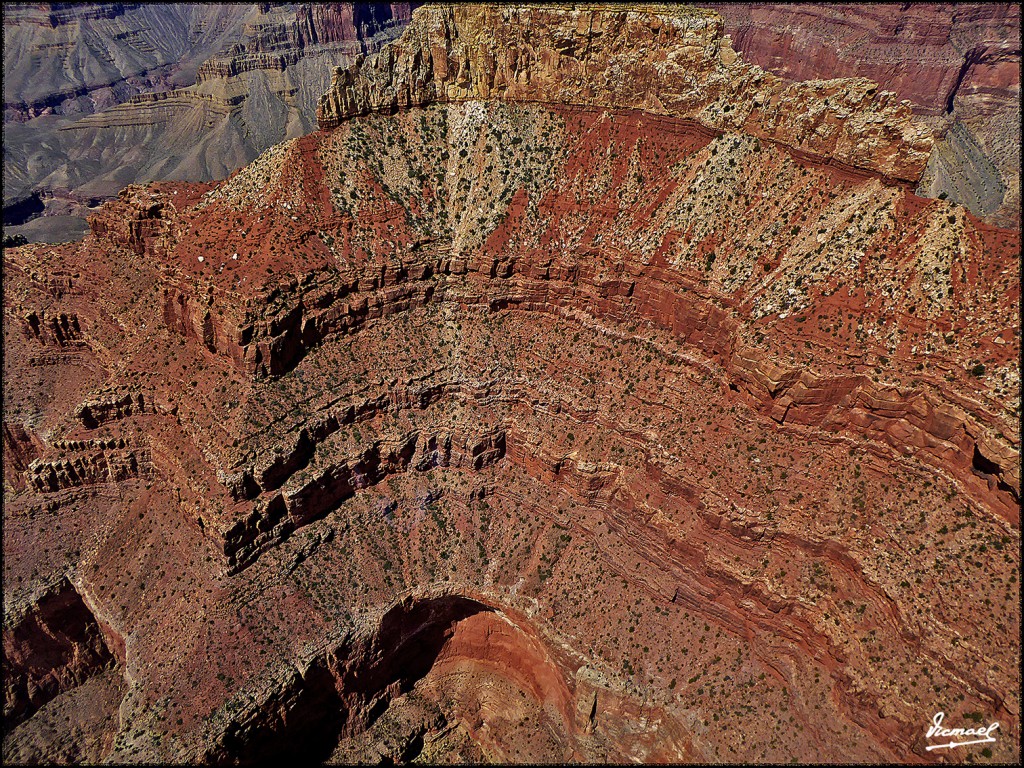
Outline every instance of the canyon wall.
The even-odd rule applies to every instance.
[[[314,127],[316,105],[335,67],[377,49],[408,23],[415,3],[370,4],[228,5],[88,3],[20,5],[5,15],[5,120],[10,157],[5,166],[5,222],[34,241],[80,236],[84,227],[79,217],[129,183],[160,179],[200,180],[222,178],[277,141],[302,135]],[[893,5],[793,5],[709,4],[721,14],[734,48],[748,61],[790,82],[855,76],[865,78],[907,100],[938,141],[920,183],[920,194],[953,199],[993,223],[1019,227],[1019,40],[1019,12],[1014,4],[915,4],[898,12]],[[548,49],[544,66],[573,67],[576,56],[602,55],[597,50],[560,48],[572,35]],[[678,76],[659,63],[637,81],[663,88]],[[808,108],[793,93],[771,123]],[[849,95],[815,93],[814,99],[862,99],[861,89]],[[650,107],[638,92],[622,102]],[[723,114],[704,116],[720,125]],[[792,136],[794,126],[782,126],[781,133]],[[685,67],[696,63],[691,50]],[[822,126],[804,125],[804,134]],[[737,113],[723,115],[733,125]]]
[[[26,614],[15,621],[5,620],[3,647],[5,690],[4,711],[5,733],[31,715],[45,703],[115,664],[116,660],[95,617],[71,583],[65,580],[45,592]]]
[[[157,179],[205,180],[224,177],[276,142],[308,132],[314,125],[315,101],[328,85],[331,67],[378,47],[409,21],[411,4],[314,4],[287,6],[248,4],[85,4],[64,7],[22,6],[5,15],[5,205],[5,225],[26,224],[30,240],[43,239],[73,225],[67,217],[84,216],[97,200],[112,198],[126,184]],[[17,210],[26,199],[41,202],[44,216],[32,222]]]
[[[596,10],[564,11],[455,5],[434,7],[421,12],[419,25],[379,56],[338,70],[317,111],[321,128],[330,128],[350,116],[439,102],[479,99],[582,104],[612,108],[641,108],[648,112],[692,119],[716,130],[740,130],[762,138],[781,140],[819,156],[904,179],[917,180],[932,148],[929,135],[910,122],[910,111],[866,80],[784,86],[780,79],[743,63],[723,37],[723,23],[718,15],[690,8],[658,13],[626,9],[615,15]],[[657,52],[673,49],[672,57]]]
[[[884,4],[712,4],[707,5],[721,14],[736,48],[748,61],[789,80],[825,79],[853,75],[867,78],[909,100],[941,137],[921,184],[922,193],[934,198],[944,194],[990,221],[1020,227],[1019,135],[1021,46],[1019,5],[1004,3],[972,4],[915,3],[905,8]]]
[[[45,614],[50,584],[87,608],[47,635],[102,637],[106,655],[66,674],[66,652],[32,678],[57,681],[4,737],[4,753],[28,760],[80,754],[111,763],[251,762],[287,754],[317,761],[615,762],[937,762],[925,729],[937,710],[954,726],[999,721],[997,741],[963,750],[964,759],[1015,760],[1020,744],[1020,230],[991,225],[954,201],[918,197],[911,173],[926,153],[909,110],[857,80],[789,85],[736,59],[714,14],[674,9],[433,6],[417,9],[400,41],[339,71],[320,108],[324,130],[274,146],[222,183],[133,185],[95,212],[82,242],[4,249],[4,635],[22,660],[43,645],[29,617]],[[737,117],[723,95],[744,92]]]

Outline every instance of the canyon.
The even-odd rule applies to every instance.
[[[83,220],[104,200],[112,199],[126,184],[171,179],[195,181],[222,179],[272,145],[305,134],[315,127],[315,103],[329,82],[331,67],[378,48],[409,21],[410,3],[349,4],[58,3],[54,4],[14,4],[4,15],[4,224],[34,241],[77,239],[87,230]]]
[[[746,61],[718,12],[688,7],[429,4],[416,10],[395,40],[337,65],[317,102],[318,130],[274,145],[225,180],[132,183],[94,211],[81,241],[4,248],[4,762],[253,763],[287,757],[330,764],[421,762],[1012,762],[1020,750],[1020,231],[956,201],[918,194],[940,143],[916,107],[866,78],[804,80],[805,70],[774,74]],[[958,724],[999,721],[995,743],[936,754],[925,735],[936,711]]]
[[[202,4],[13,4],[5,14],[5,227],[33,242],[72,240],[87,232],[85,217],[129,183],[168,180],[205,181],[225,178],[274,144],[306,134],[316,127],[316,102],[329,83],[332,68],[379,49],[408,23],[415,3],[367,4]],[[918,194],[953,200],[990,223],[1019,229],[1020,12],[1016,4],[918,3],[899,9],[883,4],[728,4],[713,4],[744,59],[790,81],[864,76],[906,100],[939,142],[919,183]]]
[[[797,80],[827,78],[857,73],[906,98],[941,138],[917,192],[930,197],[947,196],[991,223],[1020,228],[1020,7],[1016,4],[916,4],[899,7],[865,4],[720,4],[709,5],[722,14],[736,47],[748,61],[787,78]]]

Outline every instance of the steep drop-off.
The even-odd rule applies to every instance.
[[[5,175],[4,221],[34,242],[80,237],[88,209],[129,183],[149,180],[222,178],[272,144],[307,133],[314,125],[316,101],[329,80],[331,67],[377,48],[406,25],[415,3],[258,5],[85,3],[22,5],[5,12],[5,120],[9,158]],[[747,60],[791,81],[857,76],[867,78],[911,101],[941,141],[920,183],[919,194],[953,199],[991,223],[1019,228],[1020,17],[1014,4],[735,4],[717,5],[737,49]],[[40,205],[43,218],[24,219],[25,211]]]
[[[44,204],[43,216],[19,230],[34,240],[49,240],[74,226],[69,217],[86,216],[97,201],[112,198],[125,184],[170,179],[197,181],[223,178],[275,143],[307,133],[315,127],[315,104],[328,83],[332,66],[377,48],[398,32],[409,19],[410,4],[84,4],[19,7],[5,14],[5,143],[4,188],[5,224],[22,224],[14,217],[17,202],[35,198]]]
[[[744,65],[724,39],[721,19],[705,11],[424,6],[395,44],[338,72],[321,105],[322,131],[272,148],[222,184],[132,186],[96,214],[82,243],[5,250],[5,441],[17,447],[22,483],[5,483],[5,633],[36,602],[37,586],[71,573],[110,636],[125,639],[116,738],[94,740],[109,762],[209,761],[247,763],[296,749],[317,760],[613,761],[937,761],[924,734],[934,712],[1001,723],[992,756],[1009,761],[1019,752],[1019,232],[989,226],[955,203],[918,197],[912,189],[929,151],[908,110],[861,81],[793,85]],[[46,706],[71,706],[67,690]]]
[[[942,138],[922,180],[919,193],[954,200],[991,223],[1020,228],[1020,6],[1006,3],[820,4],[799,3],[777,4],[713,3],[709,6],[720,12],[737,50],[749,61],[793,81],[858,75],[878,82],[881,87],[911,101],[917,114],[924,115]]]

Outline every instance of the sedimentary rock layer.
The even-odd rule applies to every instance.
[[[952,110],[961,88],[983,90],[989,85],[1001,90],[1000,98],[1013,99],[1012,83],[995,74],[1000,68],[1009,72],[1020,57],[1019,6],[1009,3],[965,4],[920,3],[899,13],[886,4],[767,4],[708,4],[722,16],[735,47],[747,61],[792,80],[826,79],[842,75],[863,76],[911,101],[919,112],[935,116]]]
[[[498,98],[492,92],[346,116],[330,129],[274,148],[222,184],[133,186],[97,213],[82,243],[5,250],[5,441],[17,446],[24,486],[5,485],[5,628],[17,627],[45,584],[72,573],[93,614],[123,642],[123,685],[104,688],[120,714],[115,732],[92,726],[96,754],[111,762],[251,761],[301,747],[309,760],[624,761],[933,761],[921,713],[945,712],[952,722],[1000,721],[993,758],[1012,759],[1019,744],[1019,232],[990,226],[953,202],[923,199],[889,170],[837,161],[834,147],[666,114],[660,109]],[[584,18],[606,33],[639,18],[677,31],[664,56],[686,57],[692,15],[610,10],[535,10],[551,22],[532,29],[540,62]],[[139,472],[35,487],[31,468],[75,466],[133,451]],[[61,691],[4,742],[21,749],[79,700]],[[434,34],[433,20],[483,10],[420,9],[391,62]],[[28,317],[77,319],[77,337],[63,347],[33,333]],[[51,755],[80,738],[65,724],[50,740]],[[349,84],[378,69],[367,58]]]
[[[640,108],[652,113],[692,119],[716,130],[740,130],[758,137],[780,140],[827,158],[899,178],[917,180],[927,160],[932,142],[926,131],[910,122],[910,111],[867,79],[785,85],[779,78],[741,62],[724,36],[721,17],[695,8],[658,12],[629,8],[615,14],[599,8],[572,10],[462,5],[438,5],[420,10],[416,26],[382,54],[336,71],[332,85],[319,104],[318,118],[321,128],[329,128],[349,116],[437,102],[483,99],[534,101],[619,108]]]
[[[70,581],[63,580],[40,595],[21,617],[6,617],[3,638],[5,692],[4,707],[5,733],[56,696],[83,683],[87,679],[113,666],[116,659],[101,626]]]
[[[15,8],[4,16],[5,167],[4,172],[5,225],[25,224],[27,216],[15,217],[26,201],[41,201],[46,217],[86,216],[97,200],[113,198],[126,183],[175,178],[196,181],[224,177],[276,142],[304,134],[315,126],[315,102],[329,83],[331,69],[360,53],[377,49],[408,21],[411,4],[300,4],[293,6],[246,4],[82,4]],[[35,241],[35,228],[24,230]]]
[[[792,81],[857,75],[867,77],[912,102],[915,113],[928,116],[940,139],[921,185],[921,193],[935,198],[942,195],[961,203],[986,220],[1006,226],[1020,227],[1020,6],[1006,3],[964,4],[915,3],[907,8],[884,4],[754,4],[709,4],[722,15],[735,47],[746,60]]]

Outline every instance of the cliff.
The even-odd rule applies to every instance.
[[[1019,120],[1020,108],[1020,10],[1017,4],[998,3],[972,4],[915,3],[907,7],[878,4],[711,4],[721,14],[738,50],[745,59],[791,81],[860,75],[912,102],[915,114],[927,116],[940,139],[921,185],[922,193],[934,198],[944,194],[991,222],[1020,228]]]
[[[99,111],[138,93],[187,84],[201,61],[238,34],[251,12],[240,6],[225,14],[223,7],[182,4],[116,3],[41,3],[13,5],[4,12],[4,120],[23,122],[44,115],[81,115]]]
[[[6,616],[3,637],[5,734],[18,723],[28,717],[47,702],[66,690],[80,686],[86,679],[114,666],[116,659],[96,619],[72,584],[66,579],[44,592],[26,614],[11,623]]]
[[[723,35],[723,22],[716,14],[690,9],[659,13],[631,8],[615,13],[598,8],[569,11],[536,7],[511,8],[463,5],[435,5],[417,10],[416,23],[396,43],[377,56],[336,71],[317,111],[320,128],[328,129],[351,116],[433,103],[483,99],[642,109],[651,113],[691,119],[717,130],[731,130],[778,141],[824,158],[903,179],[916,180],[926,164],[932,143],[927,131],[911,122],[911,110],[868,80],[831,81],[786,85],[781,79],[742,62]]]
[[[419,9],[394,53],[365,58],[335,102],[365,113],[271,148],[222,183],[133,185],[93,215],[82,242],[4,249],[4,632],[27,660],[41,636],[97,637],[111,656],[78,667],[66,662],[83,643],[64,643],[49,665],[22,663],[37,679],[57,680],[4,738],[4,752],[28,762],[77,753],[111,763],[235,762],[859,762],[938,761],[920,714],[945,711],[951,725],[1000,723],[993,760],[1013,761],[1020,743],[1020,232],[985,223],[959,203],[918,197],[913,183],[887,172],[900,152],[895,134],[860,166],[837,158],[870,116],[905,112],[837,111],[810,101],[817,92],[851,92],[849,83],[812,84],[781,92],[803,94],[835,142],[767,132],[761,111],[716,128],[706,94],[731,92],[729,74],[774,82],[736,61],[705,13],[519,8],[535,60],[515,82],[529,98],[508,98],[473,57],[481,52],[463,44],[466,77],[443,77],[449,44],[407,58],[413,42],[474,8]],[[665,61],[706,61],[692,116],[667,111],[660,93],[618,81],[561,33],[587,20],[605,41],[620,26],[676,41],[646,50]],[[588,84],[606,100],[652,92],[664,106],[611,106],[575,98]],[[66,626],[50,620],[49,584],[74,584]],[[685,41],[719,41],[706,59]],[[430,73],[434,81],[406,81],[398,73]]]
[[[243,4],[82,4],[17,8],[5,15],[5,226],[22,225],[30,241],[50,238],[70,225],[57,217],[86,216],[99,200],[113,198],[126,184],[161,179],[205,180],[223,178],[273,144],[313,129],[316,101],[328,84],[332,67],[378,47],[397,33],[410,15],[410,4],[301,4],[290,6]],[[37,201],[40,210],[19,210],[18,201]],[[53,222],[30,220],[39,214]]]

